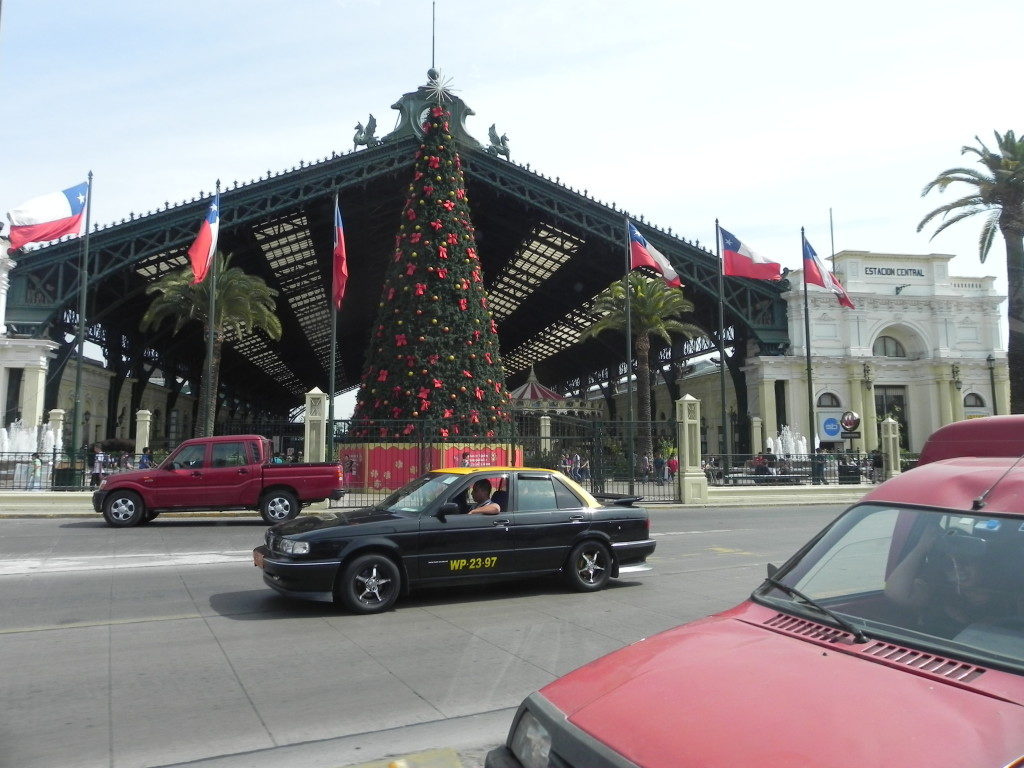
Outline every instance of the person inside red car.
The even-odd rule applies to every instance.
[[[886,582],[885,593],[895,604],[914,610],[915,628],[937,636],[952,638],[969,625],[1018,616],[1018,607],[1009,592],[998,589],[985,557],[987,543],[985,539],[968,535],[957,529],[944,529],[931,525],[923,530],[917,543],[894,569]]]

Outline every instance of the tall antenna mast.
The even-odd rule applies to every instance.
[[[432,0],[432,28],[431,51],[431,68],[435,69],[436,32],[436,0]]]

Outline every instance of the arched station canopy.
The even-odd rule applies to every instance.
[[[394,106],[401,113],[397,128],[383,139],[367,138],[368,146],[244,183],[227,184],[221,191],[220,249],[231,256],[233,264],[261,277],[280,292],[277,309],[285,331],[279,343],[258,335],[227,342],[221,368],[222,394],[275,414],[301,404],[303,392],[328,383],[330,320],[329,294],[333,229],[333,196],[338,192],[344,219],[350,278],[339,319],[337,386],[342,391],[357,385],[411,175],[423,110],[432,102],[430,85],[404,95]],[[615,339],[578,340],[593,318],[590,309],[597,294],[624,273],[626,212],[498,155],[496,138],[485,148],[466,131],[465,120],[473,112],[456,96],[445,105],[453,112],[453,134],[459,143],[482,264],[511,386],[524,382],[532,365],[548,383],[581,393],[599,371],[620,371],[625,353]],[[210,201],[206,197],[94,229],[91,234],[87,337],[105,348],[108,365],[136,378],[155,370],[197,383],[202,375],[203,340],[198,329],[172,337],[168,329],[145,336],[137,330],[149,301],[144,288],[160,275],[187,264],[186,252]],[[14,333],[54,339],[61,344],[58,367],[72,354],[75,323],[81,238],[18,255],[8,299],[8,323]],[[696,307],[693,322],[708,330],[709,338],[680,345],[683,356],[713,349],[718,326],[717,257],[712,253],[637,217],[634,224],[672,263]],[[754,340],[764,354],[778,354],[788,342],[780,286],[756,280],[726,279],[726,321],[737,345]]]

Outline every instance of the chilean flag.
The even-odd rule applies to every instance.
[[[68,234],[81,234],[81,224],[89,194],[89,186],[87,182],[64,190],[31,199],[7,214],[10,224],[10,250],[15,250],[28,243],[52,241]]]
[[[839,281],[831,271],[827,269],[808,241],[804,238],[803,248],[804,279],[806,283],[819,285],[835,294],[840,305],[850,308],[856,309],[848,294]]]
[[[765,280],[781,280],[781,265],[767,260],[756,253],[729,232],[719,226],[719,245],[723,258],[723,275]]]
[[[669,262],[667,258],[654,247],[648,243],[630,221],[628,226],[630,245],[630,269],[635,269],[639,267],[648,267],[661,274],[669,286],[676,287],[681,287],[681,279]]]
[[[206,216],[200,226],[196,239],[189,249],[188,254],[194,274],[193,285],[201,283],[205,278],[208,272],[216,251],[218,239],[220,218],[219,211],[219,191],[214,196]]]
[[[340,310],[348,279],[347,258],[342,219],[338,202],[336,197],[335,202],[334,225],[334,237],[332,283],[332,299],[335,307]]]

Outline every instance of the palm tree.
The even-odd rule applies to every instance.
[[[613,331],[625,334],[627,325],[626,304],[627,278],[630,295],[630,327],[634,357],[637,362],[638,420],[643,424],[640,437],[640,455],[649,457],[652,453],[650,363],[651,337],[656,336],[671,344],[671,334],[689,337],[704,335],[704,331],[696,326],[676,319],[693,311],[693,305],[680,290],[667,286],[663,280],[648,277],[639,272],[631,272],[628,277],[613,283],[598,296],[591,312],[600,316],[580,337],[584,339],[594,337],[606,331]]]
[[[1011,412],[1024,412],[1024,137],[1018,139],[1012,130],[1003,135],[995,132],[998,152],[993,152],[976,136],[979,147],[963,146],[960,154],[975,154],[986,171],[973,168],[952,168],[942,172],[923,189],[922,196],[937,188],[941,192],[953,183],[960,182],[973,187],[970,193],[928,213],[917,226],[918,233],[938,216],[943,220],[933,234],[933,238],[948,227],[962,220],[980,213],[988,214],[979,238],[979,254],[981,262],[985,261],[998,228],[1004,240],[1007,261],[1009,338],[1008,355],[1011,395]]]
[[[218,252],[216,256],[216,294],[212,357],[212,376],[209,382],[203,377],[200,392],[201,415],[200,434],[204,436],[212,435],[215,415],[215,396],[218,386],[222,347],[226,336],[230,334],[241,337],[261,329],[271,340],[280,340],[282,332],[281,323],[275,313],[277,291],[270,288],[262,278],[244,273],[240,268],[230,266],[230,258]],[[155,329],[166,320],[173,320],[175,335],[194,320],[202,324],[204,339],[209,333],[209,308],[212,277],[196,285],[191,284],[194,276],[190,266],[164,275],[146,288],[146,293],[155,296],[140,323],[141,330]]]

